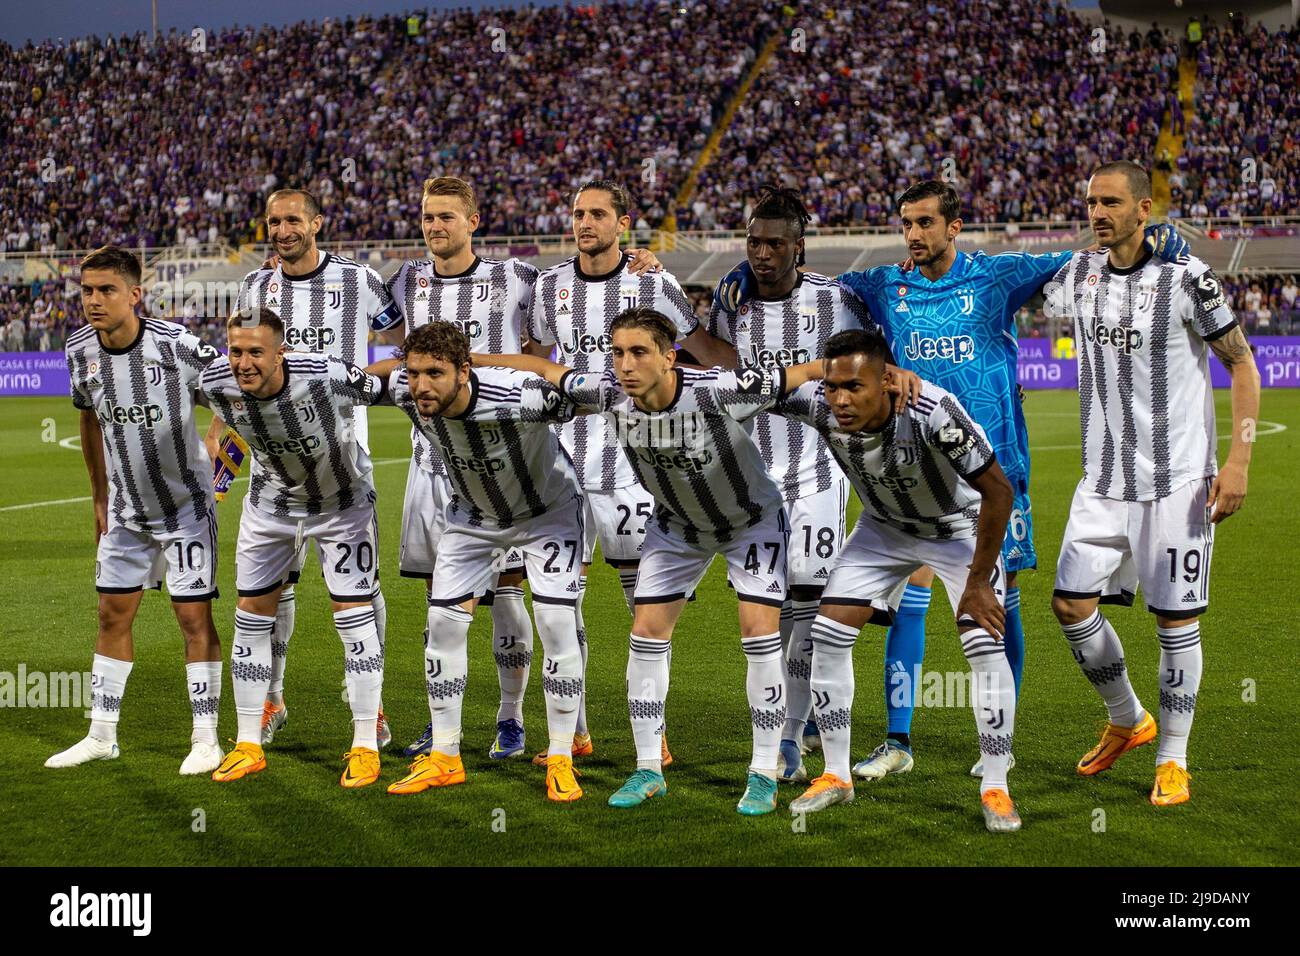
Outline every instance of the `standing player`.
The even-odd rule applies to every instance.
[[[693,309],[674,277],[664,271],[635,276],[629,255],[619,248],[619,236],[631,227],[628,193],[616,183],[599,179],[586,184],[574,195],[572,226],[579,254],[540,273],[530,313],[528,334],[536,344],[557,349],[559,362],[576,371],[600,374],[610,369],[610,326],[616,315],[635,306],[654,309],[670,317],[689,352],[711,365],[735,366],[735,351],[700,327]],[[617,569],[630,610],[646,523],[655,505],[649,492],[640,486],[603,417],[581,417],[561,427],[560,442],[573,459],[586,501],[583,585],[598,540],[605,560]],[[573,752],[576,757],[592,753],[583,700]],[[585,634],[581,594],[577,608],[579,635]],[[585,672],[587,643],[581,641]],[[540,753],[534,762],[546,760]]]
[[[352,260],[317,249],[316,240],[324,221],[318,201],[309,191],[285,188],[269,195],[265,210],[268,233],[278,260],[246,275],[241,289],[240,306],[267,309],[279,315],[285,327],[285,341],[289,351],[324,353],[349,365],[364,366],[368,361],[368,334],[371,327],[386,328],[401,321],[393,302],[377,272]],[[295,586],[306,557],[305,550],[297,559],[281,595],[272,643],[272,677],[264,714],[262,744],[268,744],[288,719],[283,693],[284,670],[295,621]],[[342,414],[355,432],[358,446],[369,455],[367,409],[348,407]],[[386,608],[382,594],[376,591],[375,613],[382,645],[386,630]],[[381,748],[391,742],[391,731],[380,707],[379,738]]]
[[[274,310],[255,309],[233,313],[227,324],[229,361],[211,365],[200,379],[200,389],[218,416],[236,430],[250,446],[254,458],[236,546],[236,580],[239,596],[231,667],[238,720],[237,745],[212,775],[219,782],[233,781],[265,769],[262,716],[272,672],[273,630],[282,589],[306,541],[315,541],[332,607],[335,626],[344,646],[344,676],[353,717],[353,735],[340,785],[352,789],[373,783],[379,776],[377,724],[385,656],[374,609],[379,573],[375,503],[370,456],[349,426],[353,407],[375,403],[384,396],[385,382],[331,356],[286,353],[284,324]]]
[[[403,263],[388,285],[405,336],[434,320],[451,321],[469,338],[471,352],[518,353],[525,347],[525,328],[538,270],[519,259],[496,260],[475,255],[471,238],[479,223],[475,192],[470,184],[453,176],[426,180],[423,188],[421,228],[431,257]],[[512,547],[503,555],[501,576],[480,603],[492,608],[494,654],[501,692],[495,739],[488,756],[498,760],[524,752],[523,700],[528,681],[533,650],[533,634],[523,597],[524,564],[521,552]],[[406,486],[400,552],[400,575],[430,581],[446,509],[454,492],[440,454],[417,426],[412,428],[413,453]],[[404,752],[410,757],[429,752],[431,724]],[[632,273],[659,265],[653,254],[641,249],[631,265]],[[550,351],[528,342],[534,355]]]
[[[778,779],[782,781],[806,781],[799,747],[812,700],[808,684],[812,652],[811,629],[826,581],[843,541],[848,484],[820,436],[811,427],[761,411],[755,418],[754,436],[772,479],[782,491],[791,532],[787,578],[789,592],[781,614],[781,634],[786,671],[787,717],[782,736]],[[798,269],[804,262],[804,227],[810,219],[796,191],[769,185],[762,190],[747,228],[747,260],[755,276],[756,295],[734,312],[714,304],[710,314],[710,333],[736,346],[739,367],[764,370],[805,363],[823,354],[827,340],[838,331],[875,326],[862,300],[831,278]]]
[[[1018,692],[1023,669],[1024,638],[1019,611],[1018,571],[1036,567],[1029,488],[1030,465],[1027,429],[1018,395],[1016,311],[1033,297],[1072,253],[1033,255],[1014,252],[992,256],[959,252],[955,244],[962,227],[959,195],[949,184],[933,180],[916,183],[901,195],[897,204],[911,261],[842,275],[838,279],[860,296],[883,329],[898,363],[955,395],[985,432],[1017,494],[1002,553],[1008,575],[1006,649]],[[930,602],[934,572],[922,567],[908,582],[887,638],[885,656],[886,741],[853,769],[856,774],[870,780],[913,768],[910,735],[914,696],[919,682],[924,648],[924,621]],[[1187,245],[1170,226],[1150,227],[1148,241],[1170,260],[1186,251]],[[720,287],[725,290],[750,280],[733,272]],[[977,762],[971,773],[979,777],[982,769]]]
[[[145,586],[157,586],[164,561],[167,587],[185,643],[186,676],[193,719],[192,748],[179,769],[185,775],[211,772],[224,758],[216,737],[221,680],[220,644],[210,609],[216,596],[217,538],[211,483],[212,464],[192,422],[198,376],[220,353],[178,325],[140,317],[135,313],[142,296],[140,262],[131,252],[106,245],[81,260],[81,294],[88,325],[70,335],[66,347],[74,406],[80,410],[81,446],[91,481],[97,549],[95,575],[99,601],[99,628],[92,668],[93,693],[89,733],[81,742],[49,758],[44,766],[58,768],[118,757],[117,725],[134,654],[132,628]]]
[[[370,371],[390,375],[391,398],[442,456],[453,487],[431,580],[427,619],[426,682],[432,729],[430,752],[417,756],[405,778],[389,787],[389,794],[407,794],[466,781],[459,748],[462,709],[467,677],[467,637],[476,605],[498,577],[501,553],[516,547],[523,555],[533,593],[534,613],[545,656],[543,683],[550,739],[546,781],[548,799],[568,803],[581,798],[570,755],[583,681],[575,609],[579,591],[583,506],[574,468],[550,425],[572,417],[573,409],[554,387],[534,376],[502,369],[470,370],[470,340],[453,324],[434,320],[408,335],[403,346],[404,368],[395,359],[375,364]]]
[[[1214,526],[1238,510],[1244,499],[1260,396],[1259,375],[1246,337],[1226,303],[1220,282],[1203,262],[1191,256],[1183,264],[1158,261],[1143,246],[1142,228],[1152,205],[1150,176],[1139,165],[1125,161],[1100,165],[1089,181],[1086,208],[1102,252],[1080,255],[1058,273],[1048,306],[1074,319],[1078,348],[1083,477],[1075,493],[1058,564],[1053,607],[1080,668],[1106,704],[1110,720],[1099,741],[1076,765],[1081,776],[1101,773],[1126,751],[1155,739],[1158,727],[1132,689],[1118,635],[1097,609],[1103,595],[1121,594],[1130,604],[1138,584],[1155,619],[1160,645],[1160,728],[1151,804],[1166,806],[1188,801],[1187,746],[1203,668],[1198,618],[1207,610]],[[1207,352],[1212,350],[1231,374],[1232,438],[1227,462],[1217,470],[1215,412]]]
[[[792,813],[816,811],[854,798],[849,766],[851,713],[854,688],[852,650],[860,630],[873,614],[870,602],[891,595],[922,565],[932,567],[944,582],[973,678],[973,705],[984,768],[980,799],[989,831],[1019,830],[1020,821],[1008,792],[1006,778],[1014,728],[1016,702],[1010,668],[1002,647],[1004,576],[999,552],[1012,506],[1013,491],[981,429],[951,394],[927,382],[914,404],[896,413],[883,385],[889,346],[878,332],[850,331],[837,334],[826,344],[823,382],[803,385],[778,404],[777,411],[813,426],[828,443],[862,500],[864,510],[832,570],[813,629],[812,689],[827,769],[791,807]]]
[[[776,771],[781,731],[786,714],[779,620],[786,589],[788,531],[782,495],[750,434],[748,419],[773,405],[786,387],[792,389],[820,370],[818,362],[786,368],[699,371],[675,368],[677,330],[670,319],[649,308],[630,308],[610,324],[613,371],[582,373],[533,357],[494,357],[486,360],[538,372],[557,385],[581,409],[594,409],[607,419],[637,477],[657,502],[648,526],[635,591],[627,680],[630,713],[637,754],[637,770],[610,799],[611,806],[632,807],[667,791],[662,771],[662,724],[669,679],[669,649],[674,627],[686,601],[716,554],[727,558],[730,583],[738,595],[741,641],[748,664],[746,687],[753,730],[753,748],[746,789],[736,809],[747,816],[768,813],[776,807]]]

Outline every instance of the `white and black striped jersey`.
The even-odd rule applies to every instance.
[[[391,399],[436,448],[445,463],[454,498],[446,516],[447,522],[475,528],[504,529],[548,512],[561,503],[581,496],[573,463],[560,445],[554,425],[572,419],[574,406],[546,379],[517,370],[491,367],[474,368],[470,375],[470,401],[465,411],[457,416],[422,416],[409,388],[406,368],[397,368],[389,378]]]
[[[65,345],[74,407],[95,412],[103,433],[109,490],[108,517],[110,527],[121,526],[140,532],[174,531],[185,525],[207,520],[212,506],[212,465],[194,422],[194,408],[199,377],[212,363],[229,366],[218,351],[177,324],[141,317],[136,339],[122,350],[104,347],[92,325],[73,331]]]
[[[950,392],[924,381],[920,399],[900,413],[893,413],[881,431],[842,431],[827,401],[823,382],[808,382],[777,403],[776,411],[808,424],[821,434],[858,494],[866,515],[916,537],[942,539],[973,537],[977,530],[981,495],[969,484],[995,462],[995,454],[983,431]]]
[[[666,271],[635,276],[629,270],[630,257],[625,253],[616,268],[605,275],[591,276],[580,271],[577,256],[545,270],[539,275],[529,319],[529,337],[540,344],[557,346],[556,361],[580,372],[602,373],[612,368],[610,326],[621,311],[637,306],[654,308],[677,324],[679,342],[699,327],[698,318],[676,279]],[[577,418],[561,428],[561,441],[573,457],[583,489],[606,492],[635,483],[635,477],[602,418],[589,416]]]
[[[432,321],[448,321],[459,327],[469,340],[471,352],[501,354],[520,354],[538,272],[535,267],[518,259],[501,260],[477,257],[469,268],[458,275],[442,276],[437,273],[433,258],[411,260],[402,265],[390,281],[388,287],[407,334]],[[418,427],[412,427],[412,457],[419,467],[438,475],[447,474],[440,458]]]
[[[351,365],[363,367],[369,364],[368,338],[371,329],[387,329],[400,322],[401,318],[385,285],[376,271],[352,259],[321,251],[317,267],[305,276],[287,276],[280,267],[254,270],[246,276],[241,287],[240,305],[265,307],[277,313],[284,323],[286,345],[290,351],[323,353]],[[364,407],[345,414],[353,419],[361,446],[368,449],[368,417]]]
[[[1073,319],[1078,352],[1082,463],[1085,484],[1097,494],[1117,500],[1144,501],[1162,498],[1191,481],[1214,475],[1217,471],[1215,415],[1206,343],[1226,334],[1237,324],[1218,279],[1204,262],[1194,257],[1181,264],[1146,256],[1129,269],[1111,268],[1107,252],[1077,253],[1050,283],[1048,308]]]
[[[374,500],[371,459],[357,439],[348,415],[352,408],[380,402],[386,393],[386,382],[336,358],[309,353],[287,353],[284,358],[284,386],[274,395],[260,400],[241,389],[228,361],[212,364],[200,378],[201,399],[242,436],[253,452],[248,503],[264,512],[283,517],[305,517],[348,510]]]
[[[780,299],[752,298],[735,313],[713,306],[710,312],[709,333],[735,345],[740,366],[766,369],[810,362],[822,355],[828,338],[839,331],[876,327],[865,304],[852,292],[831,277],[803,271],[790,295]],[[787,502],[828,489],[839,474],[823,441],[812,428],[787,418],[764,413],[756,416],[754,434],[760,450]]]
[[[565,393],[579,408],[600,411],[638,480],[657,501],[652,519],[664,531],[672,531],[689,543],[730,541],[736,534],[782,510],[783,500],[752,437],[750,418],[774,405],[781,394],[785,369],[697,370],[677,368],[675,398],[663,411],[643,412],[621,388],[614,373],[567,373],[561,383]]]

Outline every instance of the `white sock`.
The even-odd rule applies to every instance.
[[[1008,790],[1007,779],[1009,760],[1012,753],[1016,697],[1013,676],[1003,645],[984,629],[974,628],[961,634],[962,647],[972,671],[972,704],[983,768],[981,794],[994,789]]]
[[[638,572],[638,568],[634,566],[621,568],[618,571],[620,582],[628,609],[631,614],[635,615],[634,595]],[[584,586],[586,578],[583,578]]]
[[[587,585],[587,577],[579,577],[579,591],[575,606],[576,632],[579,650],[583,686],[579,700],[575,728],[575,733],[584,735],[589,733],[586,710],[586,699],[585,680],[589,651],[587,635],[583,613],[583,606]],[[572,742],[567,746],[572,747]]]
[[[814,645],[810,666],[809,696],[813,699],[818,728],[821,736],[826,771],[845,781],[851,781],[851,713],[855,687],[853,664],[853,649],[858,636],[858,630],[821,615],[815,615],[811,627],[811,639]],[[801,735],[803,721],[799,721],[799,732]]]
[[[432,724],[432,750],[451,756],[458,756],[464,695],[467,681],[467,641],[472,615],[461,608],[432,605],[428,608],[428,624],[429,638],[426,650],[426,688]]]
[[[530,673],[530,667],[533,654],[533,628],[526,609],[523,588],[516,586],[507,586],[496,589],[491,609],[494,654],[500,689],[500,701],[496,721],[513,720],[523,725],[523,701]]]
[[[746,689],[752,724],[752,755],[750,771],[775,780],[781,734],[786,717],[786,703],[780,633],[775,632],[768,635],[742,639],[741,643],[747,660]]]
[[[1203,655],[1198,621],[1183,626],[1172,628],[1157,627],[1161,649],[1160,672],[1160,725],[1157,758],[1157,766],[1172,760],[1185,769],[1187,764],[1187,746],[1194,715],[1203,665]]]
[[[92,668],[92,698],[90,735],[109,743],[117,743],[117,727],[126,684],[133,665],[133,661],[125,661],[94,654]]]
[[[366,605],[334,612],[333,616],[337,632],[344,646],[344,676],[353,717],[354,733],[351,747],[377,750],[377,718],[382,688],[384,659],[379,644],[374,607]]]
[[[637,768],[662,772],[661,757],[662,728],[669,682],[668,652],[671,642],[643,638],[633,634],[629,640],[629,657],[626,675],[629,710],[637,756]]]
[[[800,741],[813,703],[810,687],[811,668],[813,655],[813,641],[811,635],[820,601],[809,601],[791,601],[791,632],[789,641],[785,648],[785,669],[787,700],[787,716],[782,734],[782,739]]]
[[[1121,727],[1132,727],[1138,724],[1145,713],[1131,685],[1126,667],[1123,649],[1116,633],[1098,609],[1086,620],[1075,624],[1063,625],[1062,629],[1081,670],[1101,696],[1107,706],[1110,722]]]
[[[235,609],[235,630],[231,659],[231,671],[238,722],[237,741],[251,743],[261,746],[261,721],[272,673],[272,634],[277,618]]]
[[[584,682],[581,657],[577,641],[576,618],[573,607],[535,602],[534,611],[539,636],[544,652],[544,665],[542,682],[546,705],[549,738],[548,755],[567,755],[571,753],[580,700],[583,694]]]
[[[386,601],[381,591],[377,590],[371,602],[375,615],[375,620],[381,663],[386,663],[386,632],[387,616]],[[379,703],[379,709],[382,710],[382,694]]]
[[[217,733],[221,688],[222,660],[186,663],[186,677],[193,718],[192,742],[214,744],[218,742]]]
[[[283,684],[287,655],[287,648],[294,631],[296,611],[296,602],[294,585],[287,585],[281,592],[275,618],[275,625],[272,636],[271,680],[269,690],[270,699],[275,705],[283,704]]]

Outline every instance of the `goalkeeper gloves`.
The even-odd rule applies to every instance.
[[[1167,223],[1155,225],[1149,225],[1144,229],[1145,245],[1155,256],[1169,262],[1185,264],[1190,256],[1190,245],[1178,232],[1174,225]]]
[[[742,306],[755,295],[755,277],[748,260],[744,260],[723,277],[715,289],[713,303],[715,307],[736,314]]]

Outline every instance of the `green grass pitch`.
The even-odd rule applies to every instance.
[[[734,599],[717,561],[677,629],[667,728],[674,756],[668,795],[631,812],[608,808],[605,800],[631,770],[634,755],[623,687],[629,621],[615,575],[604,564],[593,567],[585,609],[590,638],[589,711],[597,752],[581,763],[586,799],[565,807],[545,800],[542,771],[521,760],[502,765],[488,761],[497,696],[486,611],[473,624],[463,746],[468,784],[406,797],[389,797],[383,787],[405,772],[401,757],[386,753],[381,784],[356,792],[339,788],[340,756],[350,743],[349,713],[340,692],[341,652],[319,573],[309,572],[301,585],[286,688],[291,720],[271,748],[267,772],[229,786],[177,775],[191,731],[179,635],[166,598],[150,593],[135,626],[136,655],[120,726],[122,758],[63,771],[45,770],[43,760],[85,734],[84,708],[0,708],[1,863],[74,865],[355,864],[383,865],[546,864],[1167,865],[1300,863],[1300,813],[1290,788],[1297,770],[1296,572],[1300,514],[1291,497],[1300,463],[1300,391],[1265,392],[1261,426],[1245,510],[1221,527],[1215,549],[1211,609],[1204,621],[1206,665],[1191,750],[1193,800],[1185,806],[1158,810],[1148,804],[1155,748],[1139,750],[1096,779],[1077,778],[1073,763],[1095,741],[1105,710],[1074,664],[1049,608],[1054,566],[1071,495],[1079,477],[1077,402],[1073,392],[1031,392],[1026,403],[1034,450],[1034,523],[1042,570],[1021,575],[1028,659],[1010,783],[1026,825],[1018,836],[987,835],[979,811],[977,782],[966,773],[977,754],[969,706],[920,709],[913,726],[917,768],[906,776],[858,786],[856,803],[811,816],[801,830],[785,809],[797,790],[782,788],[778,813],[747,819],[734,812],[751,746]],[[0,401],[0,568],[0,672],[85,671],[90,665],[96,618],[91,509],[85,501],[13,510],[14,505],[87,496],[74,408],[62,398]],[[409,429],[395,409],[371,412],[389,626],[385,703],[401,746],[428,720],[422,678],[423,595],[419,583],[397,577],[396,558]],[[868,627],[859,642],[853,751],[860,759],[883,735],[882,630]],[[1140,698],[1155,706],[1158,652],[1152,616],[1139,608],[1108,611],[1125,647]],[[233,546],[244,483],[220,506],[222,599],[213,606],[227,656],[235,603]],[[939,585],[928,621],[927,671],[965,672],[966,666]],[[544,702],[534,673],[525,708],[530,752],[546,744]],[[223,743],[234,734],[233,698],[227,672],[220,730]],[[1227,432],[1228,395],[1218,394],[1220,433]]]

